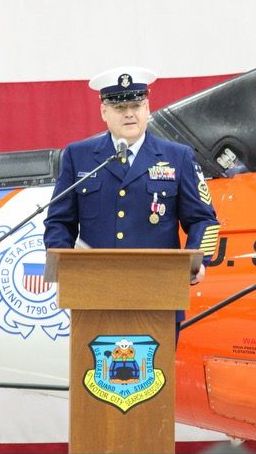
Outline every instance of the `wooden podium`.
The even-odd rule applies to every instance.
[[[70,427],[69,454],[166,454],[174,454],[175,366],[175,310],[188,308],[189,300],[189,287],[191,270],[199,268],[202,258],[202,252],[195,250],[148,249],[48,249],[47,256],[45,280],[58,283],[57,295],[59,307],[71,309],[70,391]],[[133,361],[140,350],[142,361]],[[131,353],[135,345],[135,354]]]

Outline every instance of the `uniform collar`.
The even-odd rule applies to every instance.
[[[142,136],[133,144],[129,146],[129,150],[131,150],[134,156],[135,157],[136,157],[141,147],[144,142],[145,138],[145,131]],[[111,133],[111,138],[113,142],[115,149],[117,149],[117,139]]]

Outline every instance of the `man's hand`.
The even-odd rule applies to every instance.
[[[201,263],[199,271],[197,272],[195,276],[192,276],[191,281],[191,285],[194,285],[200,282],[204,279],[205,275],[205,266],[202,264]]]

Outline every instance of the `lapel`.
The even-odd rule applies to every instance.
[[[122,187],[126,186],[148,171],[149,168],[161,160],[161,155],[163,158],[163,152],[160,150],[158,142],[153,135],[148,132],[146,132],[145,140],[136,157],[131,167],[124,177],[123,169],[117,159],[111,162],[106,166],[106,170],[110,171],[115,176],[122,181]],[[116,153],[111,137],[110,132],[100,137],[97,146],[95,147],[94,154],[95,160],[100,164],[106,160],[110,156]]]
[[[126,186],[146,172],[148,172],[148,168],[149,168],[157,163],[163,155],[162,151],[160,150],[157,142],[154,137],[150,133],[146,133],[146,137],[144,142],[137,155],[131,167],[128,171],[123,181],[122,186]]]
[[[113,144],[110,133],[106,133],[102,138],[101,137],[94,151],[94,156],[96,161],[100,164],[106,160],[109,157],[114,154],[115,156],[116,152],[116,151]],[[122,181],[124,175],[122,167],[118,161],[116,160],[115,160],[111,162],[104,168],[109,171],[115,176]]]

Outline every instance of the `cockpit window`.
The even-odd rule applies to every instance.
[[[0,153],[0,188],[15,187],[20,187],[39,186],[53,184],[55,183],[59,168],[60,153],[60,149],[43,149],[41,150],[26,151],[5,153]]]

